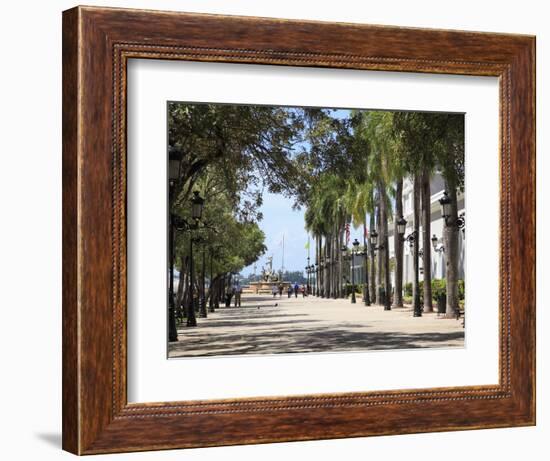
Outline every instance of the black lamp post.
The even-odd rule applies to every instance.
[[[307,278],[306,293],[307,295],[311,294],[310,281],[311,283],[311,278],[310,276],[311,274],[310,257],[308,253],[307,260]],[[309,254],[309,250],[308,248],[308,252]]]
[[[348,249],[346,245],[343,245],[341,248],[342,256],[343,254],[343,259],[347,260],[348,259],[347,252],[348,254]],[[347,291],[347,282],[346,277],[344,274],[342,277],[345,288]],[[347,292],[345,291],[344,291],[346,299],[347,297]]]
[[[419,270],[420,272],[419,263],[420,251],[418,247],[418,240],[416,231],[411,232],[409,235],[405,236],[406,226],[407,222],[402,216],[397,222],[398,233],[402,236],[404,242],[408,242],[411,252],[413,252],[414,280],[415,289],[413,303],[413,316],[418,317],[422,316],[422,309],[420,303],[419,276]]]
[[[363,281],[363,302],[365,306],[370,306],[370,296],[368,286],[368,268],[367,264],[368,252],[365,244],[364,250],[358,253],[358,255],[363,257],[363,270],[364,274]]]
[[[192,235],[190,237],[190,245],[189,249],[190,255],[190,291],[189,295],[190,301],[188,309],[187,322],[187,327],[192,327],[197,326],[197,323],[195,313],[195,307],[193,290],[194,284],[194,264],[193,245],[194,239]],[[194,223],[188,227],[190,230],[197,229],[200,221],[202,217],[202,213],[204,205],[204,199],[200,196],[199,191],[194,191],[191,201],[191,215]]]
[[[173,342],[178,340],[176,321],[176,311],[174,291],[174,221],[172,213],[169,213],[168,220],[168,244],[169,266],[169,279],[168,302],[168,325],[169,341]],[[170,148],[168,158],[169,205],[174,200],[175,188],[176,183],[179,178],[179,171],[182,155],[180,151]],[[181,273],[180,275],[180,284],[181,282]]]

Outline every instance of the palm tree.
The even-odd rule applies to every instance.
[[[379,237],[378,260],[378,280],[376,294],[378,303],[383,302],[385,310],[391,310],[391,290],[389,256],[388,221],[392,215],[391,204],[388,192],[400,169],[397,162],[397,153],[393,121],[393,114],[389,112],[376,111],[363,114],[361,133],[370,145],[370,153],[368,173],[368,179],[376,193],[375,193],[377,224]]]
[[[403,238],[398,231],[398,223],[399,219],[403,218],[403,177],[401,177],[396,180],[395,194],[395,206],[394,229],[394,240],[395,262],[395,290],[393,303],[394,307],[403,307],[403,255],[404,245]]]
[[[430,173],[427,168],[422,171],[420,188],[422,211],[422,236],[423,258],[423,300],[424,312],[433,312],[431,281],[432,277],[431,264],[431,251],[432,247],[431,242],[431,204],[430,181]]]
[[[362,226],[363,230],[364,242],[363,246],[364,252],[364,263],[363,298],[366,305],[370,305],[370,301],[375,299],[374,293],[368,289],[374,287],[374,282],[369,279],[369,256],[371,260],[370,266],[373,271],[375,268],[374,261],[374,253],[373,249],[369,252],[369,244],[366,238],[367,233],[366,230],[369,220],[369,216],[374,216],[374,205],[372,185],[370,182],[365,182],[359,183],[355,181],[349,181],[345,195],[345,205],[350,215],[352,225],[356,228]]]

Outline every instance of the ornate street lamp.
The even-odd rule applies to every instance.
[[[374,229],[371,233],[370,238],[370,242],[374,249],[375,248],[377,247],[378,239],[378,233]]]
[[[457,227],[462,230],[463,236],[464,238],[465,234],[465,212],[463,212],[457,219]]]
[[[192,206],[192,218],[197,222],[201,220],[204,206],[204,199],[200,196],[200,192],[196,190],[193,192],[193,196],[191,200]]]
[[[370,241],[372,248],[374,251],[375,252],[378,250],[384,250],[385,247],[384,244],[382,244],[378,245],[378,234],[374,229],[370,236]]]
[[[406,230],[407,221],[401,215],[400,219],[397,220],[397,226],[398,234],[403,236]]]
[[[447,225],[447,220],[451,215],[451,203],[452,201],[448,194],[446,190],[443,192],[443,196],[439,199],[439,202],[441,206],[441,213]]]

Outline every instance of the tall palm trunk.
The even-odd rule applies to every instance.
[[[337,245],[338,232],[336,224],[335,229],[332,237],[331,254],[331,297],[336,299],[337,295],[337,255],[335,250]]]
[[[457,197],[456,188],[454,184],[447,182],[446,186],[451,202],[451,215],[447,220],[448,225],[444,226],[444,232],[446,259],[446,290],[447,294],[446,307],[446,318],[452,318],[456,317],[458,310],[458,264],[459,260],[458,241],[458,228],[456,224],[458,218]]]
[[[421,314],[420,298],[419,275],[419,243],[420,238],[419,234],[420,216],[420,179],[418,175],[415,175],[414,179],[413,194],[413,207],[414,213],[413,217],[414,225],[414,233],[415,237],[413,251],[413,302],[414,316],[420,316]]]
[[[371,302],[376,303],[376,278],[375,255],[375,251],[373,245],[369,242],[369,247],[371,263],[370,268],[370,296]],[[375,231],[375,217],[374,213],[370,213],[370,221],[369,225],[370,229],[370,235]]]
[[[315,283],[315,296],[320,296],[320,275],[321,269],[320,265],[321,249],[321,237],[318,235],[316,235],[316,260]]]
[[[382,283],[383,259],[383,255],[382,251],[378,250],[377,253],[376,288],[376,304],[381,305],[383,304]],[[378,246],[380,246],[383,240],[381,221],[381,213],[380,200],[377,207],[376,225],[378,236]]]
[[[363,301],[366,306],[370,306],[369,280],[369,266],[368,262],[369,258],[367,240],[367,216],[365,215],[363,223],[363,282]]]
[[[433,312],[432,295],[431,280],[432,276],[431,265],[431,210],[430,177],[429,171],[425,170],[422,175],[422,203],[423,255],[423,273],[424,277],[423,290],[423,298],[424,312]]]
[[[324,246],[323,251],[324,258],[323,279],[323,297],[326,298],[329,296],[328,293],[328,272],[329,264],[327,261],[328,257],[329,237],[330,236],[325,236]]]
[[[391,288],[389,264],[389,251],[388,228],[388,218],[386,198],[383,185],[381,183],[380,188],[380,214],[381,224],[380,226],[381,232],[379,237],[381,241],[381,246],[380,253],[382,257],[383,269],[382,271],[383,275],[383,298],[384,310],[391,310],[390,294],[391,296]]]
[[[400,178],[396,183],[396,207],[394,223],[394,239],[395,261],[395,290],[393,303],[394,307],[403,307],[403,253],[404,247],[403,236],[399,234],[397,224],[398,220],[403,217],[403,178]]]

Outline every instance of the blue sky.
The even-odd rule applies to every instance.
[[[263,266],[267,264],[267,257],[273,256],[273,268],[278,271],[281,267],[283,254],[282,241],[284,235],[285,240],[284,263],[285,269],[289,271],[299,270],[303,271],[307,263],[307,251],[306,246],[308,239],[308,234],[304,227],[304,215],[305,209],[297,210],[292,209],[293,200],[278,194],[273,194],[265,192],[262,207],[263,218],[259,225],[266,235],[265,244],[268,250],[256,263],[256,274],[260,274]],[[351,228],[350,242],[356,237],[362,242],[362,228],[356,229]],[[254,272],[254,264],[240,271],[242,275],[246,276]],[[314,242],[311,237],[310,251],[311,263],[314,259]]]

